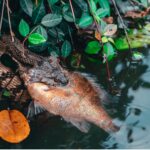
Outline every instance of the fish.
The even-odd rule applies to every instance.
[[[102,104],[102,101],[104,93],[102,89],[97,85],[95,84],[94,80],[90,77],[86,75],[86,76],[78,72],[73,72],[65,70],[64,72],[68,79],[68,81],[67,85],[63,86],[50,86],[44,83],[40,82],[34,82],[31,80],[32,76],[31,77],[30,71],[33,75],[34,69],[31,70],[27,72],[24,73],[22,77],[26,85],[28,91],[35,104],[46,110],[50,113],[54,115],[61,116],[66,121],[71,123],[81,131],[85,133],[89,132],[90,126],[89,122],[90,123],[92,123],[103,129],[104,131],[109,132],[115,132],[119,130],[119,127],[113,123],[113,121],[106,111],[105,110]]]

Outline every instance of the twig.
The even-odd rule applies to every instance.
[[[72,14],[74,22],[76,28],[78,29],[78,27],[76,23],[76,20],[74,11],[72,3],[72,0],[69,0],[69,2]]]
[[[7,12],[9,25],[11,38],[12,38],[12,42],[14,42],[14,32],[13,34],[11,23],[9,9],[9,4],[8,0],[6,0],[7,8]]]
[[[23,47],[25,42],[29,37],[39,26],[38,24],[37,26],[33,28],[31,32],[26,36],[22,43],[23,45]]]
[[[35,0],[35,4],[37,7],[38,3],[38,0]]]
[[[69,34],[71,41],[71,43],[75,51],[75,49],[73,40],[69,26],[68,27]]]
[[[118,17],[119,17],[123,27],[125,34],[126,38],[129,48],[131,54],[132,54],[130,41],[128,35],[127,30],[126,32],[126,27],[122,18],[116,4],[115,0],[112,0],[112,2],[115,8],[118,15]]]
[[[9,6],[8,7],[10,15],[12,12]],[[5,4],[7,8],[7,4],[5,2]]]
[[[2,25],[4,13],[4,10],[5,0],[3,0],[2,8],[0,21],[0,32],[1,34]]]

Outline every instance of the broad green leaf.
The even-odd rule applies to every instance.
[[[20,0],[20,5],[23,11],[31,17],[32,16],[33,8],[33,4],[31,0]]]
[[[69,5],[65,5],[63,8],[63,16],[65,20],[69,22],[73,22],[74,21],[73,18],[71,10]]]
[[[81,18],[80,19],[78,24],[80,28],[85,28],[89,26],[93,23],[93,19],[92,16],[91,16],[88,14],[82,14]]]
[[[45,14],[46,14],[45,9],[43,2],[43,0],[39,3],[38,8],[37,6],[33,12],[32,19],[34,24],[35,24],[39,23]]]
[[[100,8],[96,11],[96,15],[100,17],[101,18],[103,18],[107,16],[108,14],[108,10],[106,9]]]
[[[43,26],[44,25],[46,27],[53,27],[61,23],[62,19],[62,16],[58,14],[46,14],[48,15],[44,16],[41,22]]]
[[[108,61],[110,61],[114,58],[115,54],[115,51],[113,45],[112,47],[112,43],[111,45],[108,41],[108,43],[105,43],[103,49],[104,47],[104,53],[106,54]]]
[[[140,0],[141,3],[146,7],[148,7],[148,0]]]
[[[11,95],[11,94],[8,90],[4,90],[4,91],[2,95],[6,97],[10,97]]]
[[[145,25],[144,28],[146,30],[149,32],[150,32],[150,23],[149,23]]]
[[[40,53],[46,50],[48,49],[46,48],[48,48],[50,44],[47,42],[43,42],[45,43],[35,44],[37,45],[33,44],[29,44],[28,47],[31,51],[38,53]]]
[[[63,40],[65,35],[61,29],[57,28],[52,28],[48,30],[49,35],[56,39],[59,38],[59,40]]]
[[[51,45],[50,45],[48,49],[49,54],[55,54],[55,56],[59,57],[60,55],[60,51],[58,47]]]
[[[53,14],[58,14],[58,15],[62,14],[62,7],[56,6],[58,5],[55,5],[51,6],[51,7]]]
[[[37,26],[39,27],[35,30],[35,33],[38,33],[41,34],[47,41],[48,37],[47,32],[45,28],[40,25],[41,26]]]
[[[96,12],[97,8],[95,3],[94,0],[91,0],[89,1],[91,10],[94,14]]]
[[[134,52],[132,55],[132,60],[137,61],[139,61],[143,59],[144,57],[142,53],[138,52]]]
[[[48,0],[49,5],[51,5],[51,6],[58,2],[60,0]]]
[[[86,0],[74,0],[74,3],[76,3],[80,9],[81,9],[83,13],[85,13],[89,12],[88,6],[86,2],[84,1]]]
[[[110,15],[110,5],[109,0],[99,0],[99,6],[100,4],[101,8],[106,9],[108,13],[107,14],[109,17]]]
[[[103,35],[104,31],[104,30],[107,25],[107,23],[105,21],[101,20],[100,21],[100,30],[102,33]]]
[[[89,43],[88,41],[87,47],[86,45],[85,52],[88,54],[98,54],[99,50],[100,52],[101,47],[100,43],[97,41],[90,41]]]
[[[19,33],[24,37],[26,37],[29,33],[30,32],[30,28],[28,24],[25,20],[21,19],[20,23],[19,24]]]
[[[66,58],[67,57],[69,56],[72,50],[70,42],[66,40],[65,42],[64,40],[64,42],[61,49],[62,57]]]
[[[34,33],[30,35],[28,39],[28,41],[32,44],[40,44],[46,42],[46,40],[41,34],[37,33]]]
[[[102,43],[107,43],[108,42],[108,38],[105,36],[103,37],[102,38]]]

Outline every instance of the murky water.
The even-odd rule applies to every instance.
[[[109,113],[117,124],[118,124],[122,127],[119,132],[113,134],[109,134],[105,132],[97,127],[92,125],[90,132],[86,134],[82,133],[77,129],[71,125],[62,120],[58,117],[51,117],[48,119],[42,120],[39,118],[31,122],[31,126],[32,130],[30,135],[28,139],[23,142],[19,144],[9,144],[1,140],[0,143],[0,148],[136,148],[150,148],[150,118],[149,120],[150,112],[150,49],[145,50],[141,49],[144,53],[144,58],[143,62],[135,63],[131,64],[127,61],[123,59],[121,60],[117,60],[111,67],[112,74],[114,75],[116,83],[121,90],[121,94],[116,96],[110,94],[110,100],[106,107]],[[88,63],[88,68],[87,72],[93,74],[97,76],[102,86],[107,90],[108,88],[106,78],[106,74],[105,69],[100,65],[95,65]]]

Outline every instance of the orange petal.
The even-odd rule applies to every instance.
[[[27,138],[30,132],[30,128],[27,120],[23,114],[17,110],[4,110],[0,112],[0,137],[4,140],[11,143],[18,143],[22,141]]]

